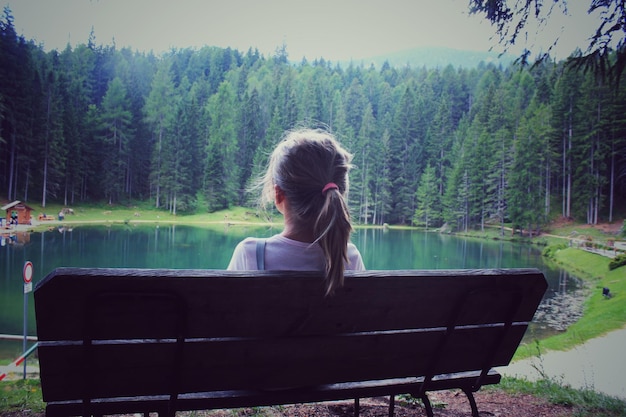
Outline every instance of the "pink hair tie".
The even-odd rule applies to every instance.
[[[339,189],[338,185],[332,182],[329,182],[324,186],[322,190],[322,194],[325,195],[326,192],[331,189]]]

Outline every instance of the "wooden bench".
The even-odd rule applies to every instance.
[[[41,382],[47,416],[88,415],[155,412],[172,416],[176,411],[248,407],[391,396],[390,411],[393,415],[393,395],[408,393],[423,400],[428,416],[433,416],[427,391],[458,388],[467,393],[474,417],[479,414],[472,394],[483,385],[499,383],[501,377],[492,367],[508,365],[548,286],[542,273],[535,269],[371,271],[347,274],[345,286],[332,297],[325,297],[323,281],[318,273],[286,272],[236,272],[208,270],[94,269],[58,268],[37,284],[34,295],[36,312]]]

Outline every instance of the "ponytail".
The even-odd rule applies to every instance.
[[[329,190],[324,193],[324,203],[320,212],[314,224],[314,233],[323,252],[325,261],[326,295],[332,295],[336,289],[342,286],[344,282],[344,273],[345,265],[348,261],[347,249],[352,229],[348,207],[342,194],[341,194],[337,188]]]

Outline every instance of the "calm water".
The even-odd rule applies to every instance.
[[[268,237],[280,230],[269,228],[250,228],[241,226],[217,228],[206,228],[175,225],[147,226],[79,227],[72,229],[56,229],[43,233],[19,234],[16,243],[3,238],[0,250],[0,334],[22,335],[24,302],[22,272],[25,260],[35,264],[33,280],[35,284],[56,267],[64,266],[85,267],[207,268],[212,269],[225,269],[236,244],[246,236]],[[444,235],[406,230],[358,229],[352,239],[359,248],[368,269],[419,269],[536,267],[545,272],[550,287],[526,337],[535,338],[562,330],[579,317],[584,296],[582,282],[564,272],[544,264],[539,249],[531,246],[498,241],[476,240]],[[28,334],[36,335],[32,292],[28,297]],[[0,341],[0,358],[19,350],[22,345],[7,347],[9,343]]]

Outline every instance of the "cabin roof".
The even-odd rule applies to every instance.
[[[18,200],[16,200],[4,206],[0,207],[0,210],[5,211],[17,206],[21,204],[28,210],[33,210],[33,208]]]

